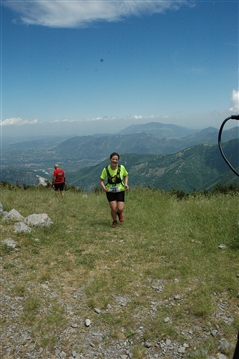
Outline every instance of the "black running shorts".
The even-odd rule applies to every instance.
[[[106,192],[106,197],[107,195],[108,202],[116,201],[117,202],[124,202],[125,195],[125,191],[122,191],[118,192]]]
[[[58,184],[54,184],[54,187],[55,191],[59,191],[57,190],[63,191],[64,189],[64,187],[65,183],[62,183]]]

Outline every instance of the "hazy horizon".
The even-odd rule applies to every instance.
[[[76,132],[76,128],[72,129],[68,123],[64,123],[57,127],[51,124],[34,124],[34,132],[31,127],[29,130],[30,125],[25,126],[23,125],[18,125],[17,130],[12,127],[1,128],[1,132],[2,142],[4,141],[4,138],[11,138],[15,140],[19,138],[19,140],[27,140],[36,139],[40,137],[65,137],[69,138],[77,136],[83,136],[106,135],[112,135],[116,134],[132,125],[143,125],[154,122],[159,123],[166,125],[175,125],[177,126],[200,131],[205,129],[211,127],[215,128],[219,130],[225,118],[223,118],[218,127],[214,126],[199,127],[191,126],[184,126],[179,124],[171,123],[167,123],[159,121],[138,122],[132,123],[128,126],[123,122],[117,127],[112,128],[108,127],[97,126],[96,125],[93,129],[91,124],[88,124],[88,132],[85,123],[81,123],[82,127],[82,130],[78,129]],[[225,124],[223,131],[227,130],[234,127],[239,126],[238,121],[230,120]],[[75,124],[72,124],[74,128],[75,126]],[[26,130],[28,127],[29,131]]]

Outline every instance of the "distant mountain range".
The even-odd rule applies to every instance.
[[[164,130],[160,133],[164,136],[159,138],[159,131],[158,126],[155,127],[155,131],[158,136],[154,135],[153,124],[149,125],[150,132],[139,132],[140,125],[137,126],[138,133],[126,134],[118,134],[109,136],[99,137],[88,136],[71,138],[59,144],[55,149],[60,159],[66,157],[77,160],[78,159],[98,159],[102,160],[108,157],[111,152],[115,151],[121,153],[152,154],[167,154],[176,152],[193,145],[204,143],[211,144],[217,143],[218,132],[217,129],[211,127],[197,132],[190,130],[188,131],[178,126],[168,125],[164,125],[169,131]],[[239,131],[238,126],[230,130],[224,132],[223,141],[228,141],[235,138],[238,138]],[[179,134],[185,134],[185,132],[190,132],[190,134],[180,138],[176,131],[179,127]],[[127,132],[135,126],[131,126],[124,131]],[[170,138],[165,136],[166,132],[172,136]]]
[[[197,133],[199,131],[194,129],[190,129],[180,126],[173,124],[166,124],[155,122],[149,122],[151,123],[141,124],[135,124],[130,126],[125,129],[118,132],[118,134],[124,135],[129,134],[135,134],[144,132],[161,138],[165,137],[168,138],[178,138]]]
[[[43,168],[50,172],[55,162],[59,162],[67,171],[72,171],[89,165],[93,165],[98,163],[109,157],[109,154],[115,151],[122,153],[151,154],[167,154],[174,153],[188,147],[202,143],[213,144],[217,144],[218,129],[210,127],[201,131],[191,130],[180,126],[157,123],[151,123],[143,125],[131,126],[127,128],[119,134],[110,135],[84,136],[78,136],[61,141],[62,138],[45,137],[41,139],[30,141],[22,141],[18,143],[8,143],[2,146],[2,167],[9,166],[20,169],[29,169],[38,171]],[[225,142],[238,137],[239,133],[238,126],[224,132],[222,140]],[[138,133],[131,133],[134,129]],[[126,131],[126,134],[121,133]],[[42,173],[37,174],[42,175]]]
[[[153,122],[143,125],[132,125],[119,133],[111,135],[79,136],[67,139],[48,137],[31,141],[22,141],[18,143],[8,143],[2,146],[2,168],[0,180],[4,180],[13,183],[38,184],[38,175],[50,179],[54,163],[58,162],[62,168],[66,169],[68,183],[79,187],[84,190],[88,191],[98,185],[99,174],[108,161],[110,153],[114,151],[119,152],[130,173],[131,182],[135,185],[150,186],[167,190],[173,188],[180,188],[189,192],[195,189],[201,189],[212,185],[223,179],[227,171],[230,180],[235,180],[235,175],[230,175],[230,170],[223,160],[217,145],[218,135],[218,130],[211,127],[198,131],[174,125],[167,125]],[[232,159],[233,166],[238,167],[238,126],[223,132],[222,141]],[[217,168],[219,162],[222,167]]]
[[[130,187],[149,187],[168,191],[172,189],[181,189],[188,193],[205,189],[209,189],[219,183],[239,183],[239,178],[229,168],[223,159],[217,145],[202,144],[187,148],[174,154],[163,154],[159,155],[143,154],[122,154],[120,163],[124,164],[129,173]],[[80,188],[86,192],[90,192],[99,186],[99,177],[103,168],[109,163],[109,159],[104,161],[94,166],[82,168],[73,172],[67,173],[67,184]],[[39,181],[38,176],[31,173],[8,168],[4,168],[0,180],[4,180],[12,183],[27,184],[37,184]],[[238,140],[232,140],[224,143],[224,151],[229,161],[239,173]],[[46,178],[51,179],[51,176],[45,176]]]

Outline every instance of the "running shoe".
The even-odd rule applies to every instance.
[[[121,212],[119,215],[118,213],[119,220],[120,222],[124,222],[124,218]]]
[[[112,227],[115,228],[116,228],[117,224],[117,221],[115,219],[112,223]]]

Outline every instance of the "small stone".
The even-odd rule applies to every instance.
[[[1,242],[9,247],[14,248],[15,248],[17,244],[12,238],[8,238],[4,240]]]
[[[222,244],[217,247],[220,249],[225,250],[226,249],[226,245]]]
[[[223,352],[227,350],[229,347],[230,349],[230,344],[226,339],[222,339],[218,348],[221,352]]]
[[[98,308],[94,308],[94,311],[98,314],[102,313],[100,312],[102,311]]]
[[[226,357],[225,355],[221,353],[217,353],[217,359],[227,359],[227,355]]]
[[[41,284],[42,288],[46,289],[50,289],[49,288],[46,284]]]
[[[73,323],[71,325],[72,328],[77,328],[79,326],[77,325],[79,324]]]
[[[103,270],[109,270],[111,269],[107,266],[105,266],[104,265]]]
[[[164,319],[164,323],[167,323],[171,320],[169,319],[171,318],[167,317],[165,318]]]
[[[185,353],[186,349],[184,346],[180,346],[178,349],[178,353]]]
[[[91,320],[90,319],[86,319],[85,322],[85,326],[88,327],[91,325]]]

